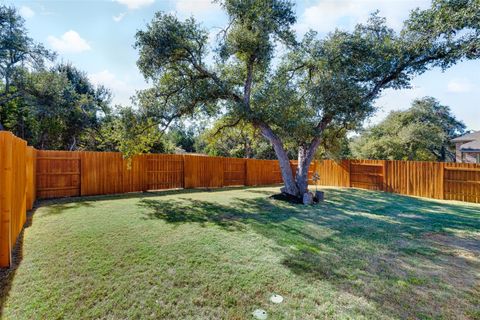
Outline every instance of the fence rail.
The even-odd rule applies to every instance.
[[[136,156],[128,160],[124,159],[120,153],[110,152],[46,151],[27,147],[26,142],[10,133],[0,131],[0,266],[8,266],[11,262],[11,251],[26,220],[26,210],[31,209],[36,199],[109,194],[179,188],[214,188],[226,186],[248,186],[277,184],[282,182],[279,163],[275,160],[261,160],[184,155],[148,154]],[[315,171],[320,175],[319,185],[327,186],[352,187],[439,199],[456,200],[480,203],[480,165],[473,164],[404,161],[369,160],[313,161],[308,174],[310,180]],[[296,168],[296,161],[291,161],[292,170]]]

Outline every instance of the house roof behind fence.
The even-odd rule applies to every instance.
[[[451,140],[453,142],[462,142],[475,141],[479,141],[480,143],[480,131],[476,131],[476,132],[469,133]]]
[[[472,141],[461,145],[460,150],[463,152],[480,152],[480,141]]]

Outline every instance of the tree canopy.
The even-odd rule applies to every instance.
[[[110,108],[110,90],[92,84],[85,73],[66,63],[46,67],[47,62],[54,63],[55,54],[30,38],[21,17],[14,8],[0,5],[0,127],[10,130],[38,148],[63,149],[118,150],[128,156],[138,153],[155,151],[170,152],[179,146],[185,151],[204,151],[221,155],[276,157],[279,161],[286,192],[301,197],[307,190],[308,167],[314,157],[341,157],[347,155],[346,136],[349,131],[360,129],[364,121],[375,112],[374,103],[383,90],[409,88],[412,78],[434,67],[445,69],[462,60],[477,59],[480,54],[480,0],[434,0],[428,9],[412,11],[399,33],[388,27],[384,18],[374,12],[366,23],[357,25],[352,31],[334,30],[321,39],[313,29],[298,40],[293,29],[296,19],[292,0],[221,0],[220,4],[228,16],[228,23],[217,35],[214,47],[210,45],[209,32],[193,18],[181,20],[172,14],[157,12],[151,22],[136,34],[135,48],[139,51],[138,67],[151,86],[136,95],[133,106]],[[368,157],[447,158],[448,137],[462,129],[460,124],[448,121],[448,109],[429,99],[417,103],[414,114],[391,116],[384,126],[403,124],[401,136],[420,139],[404,154],[392,154],[380,145]],[[215,125],[197,140],[198,133],[185,128],[180,124],[205,118],[214,119]],[[373,144],[367,141],[383,129],[373,128],[358,142],[356,151],[366,154]],[[299,160],[294,176],[289,160],[294,157]],[[447,113],[446,118],[436,118],[428,112]],[[424,117],[430,125],[413,121],[414,117]],[[429,139],[440,146],[421,145]],[[392,139],[388,140],[389,145],[402,145]]]
[[[47,62],[53,65],[55,53],[45,49],[43,45],[35,42],[28,36],[24,20],[14,7],[0,6],[0,130],[9,130],[29,142],[29,144],[41,149],[55,149],[70,150],[84,148],[96,150],[99,146],[96,137],[104,119],[110,112],[111,93],[106,87],[93,85],[85,73],[68,63],[62,63],[48,67]]]
[[[451,140],[464,132],[466,126],[454,117],[449,107],[442,105],[432,97],[426,97],[414,101],[408,110],[391,112],[386,119],[377,125],[370,127],[358,137],[354,138],[351,146],[353,155],[358,158],[371,159],[408,160],[453,161],[454,155]]]
[[[214,123],[213,127],[203,132],[198,138],[197,144],[200,150],[212,156],[237,157],[246,158],[272,159],[276,159],[276,156],[271,145],[262,137],[259,131],[249,123],[241,122],[234,126],[223,127],[228,124],[224,119],[220,119]],[[294,150],[289,150],[291,155],[295,155]]]
[[[16,97],[15,93],[11,93],[11,87],[12,81],[16,81],[17,91],[22,88],[22,77],[26,68],[37,69],[44,67],[45,61],[51,60],[55,57],[54,53],[44,48],[43,45],[35,42],[29,37],[24,24],[24,20],[19,14],[15,8],[2,5],[0,8],[0,75],[3,81],[4,89],[0,96],[1,105]]]

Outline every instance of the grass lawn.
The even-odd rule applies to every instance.
[[[1,316],[6,319],[159,319],[250,319],[255,308],[264,308],[272,319],[480,319],[480,205],[444,202],[355,189],[325,189],[325,203],[312,207],[289,204],[267,198],[278,190],[277,187],[194,192],[171,192],[121,196],[84,198],[77,202],[46,202],[34,213],[32,225],[25,230],[17,255],[17,266],[11,271],[2,273]],[[272,304],[268,298],[274,293],[282,295],[285,300],[280,304]]]

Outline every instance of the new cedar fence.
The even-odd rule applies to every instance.
[[[128,160],[124,159],[120,153],[109,152],[47,151],[27,147],[26,142],[8,132],[0,131],[0,266],[9,266],[11,262],[11,251],[26,220],[26,210],[31,209],[36,199],[123,193],[165,189],[187,188],[215,188],[227,186],[249,186],[277,184],[282,182],[278,161],[185,155],[147,154],[134,157]],[[317,171],[320,177],[319,185],[329,186],[362,188],[437,199],[456,200],[480,203],[480,165],[474,164],[403,161],[365,160],[323,160],[312,163],[309,172],[309,178]],[[291,165],[294,170],[297,162],[292,161]]]
[[[27,145],[25,141],[16,137],[12,134],[8,132],[0,131],[0,267],[9,266],[11,262],[11,255],[12,249],[20,232],[21,232],[26,221],[26,211],[31,209],[35,200],[36,191],[35,172],[35,150]]]

